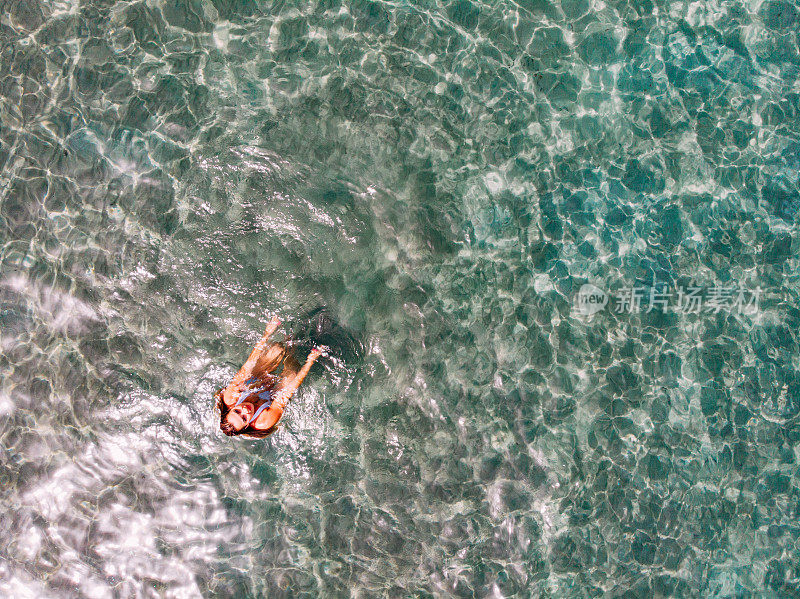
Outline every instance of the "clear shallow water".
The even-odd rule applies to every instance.
[[[799,593],[797,445],[800,440],[797,311],[798,112],[798,9],[788,2],[579,2],[421,3],[206,1],[34,1],[9,4],[0,19],[0,173],[2,374],[0,594],[13,597],[548,596],[793,596]],[[279,432],[263,442],[222,437],[209,396],[235,372],[272,311],[288,318],[318,303],[327,305],[369,348],[362,362],[317,372],[294,401]],[[627,287],[686,286],[693,282],[706,289],[725,284],[765,290],[756,314],[614,311],[614,301],[590,318],[575,308],[575,294],[588,281],[615,295]]]

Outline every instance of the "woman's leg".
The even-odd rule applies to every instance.
[[[301,367],[295,356],[293,351],[290,350],[284,361],[284,366],[283,370],[281,374],[281,378],[293,379]]]
[[[282,410],[296,391],[310,370],[313,364],[322,353],[321,348],[315,347],[309,354],[305,364],[301,367],[299,371],[290,370],[291,374],[282,375],[276,391],[275,399],[273,400],[276,407]]]
[[[280,320],[275,316],[267,325],[264,333],[253,349],[249,357],[233,378],[225,390],[226,404],[231,403],[233,394],[238,387],[253,376],[254,369],[261,356],[268,350],[270,345],[268,339],[277,329],[280,324]]]
[[[253,376],[257,377],[271,373],[277,369],[286,354],[286,348],[284,344],[280,343],[274,343],[265,349],[257,358],[253,371]]]
[[[283,363],[283,369],[279,375],[279,379],[273,391],[275,393],[279,393],[293,383],[301,367],[292,350],[290,350]]]

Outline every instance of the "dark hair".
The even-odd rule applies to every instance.
[[[225,435],[233,437],[233,436],[244,435],[253,438],[263,438],[272,434],[277,429],[278,423],[266,430],[261,430],[248,425],[237,431],[226,419],[228,413],[231,408],[225,404],[222,395],[223,387],[213,394],[216,401],[216,406],[220,411],[220,429]]]

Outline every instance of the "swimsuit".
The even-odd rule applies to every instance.
[[[273,385],[262,385],[242,392],[238,401],[233,407],[240,405],[247,397],[249,397],[255,393],[259,399],[263,399],[263,402],[249,420],[245,424],[246,428],[250,423],[255,421],[262,411],[270,407],[273,400],[273,395],[272,391]],[[262,380],[254,377],[243,383],[248,387],[253,382],[262,382]]]

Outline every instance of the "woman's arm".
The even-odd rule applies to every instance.
[[[256,344],[249,357],[225,389],[223,393],[223,399],[226,405],[232,405],[235,400],[234,394],[237,390],[241,391],[242,384],[249,379],[261,353],[266,349],[269,344],[268,338],[276,331],[281,322],[277,317],[273,317],[267,325],[264,333],[261,339]]]
[[[280,419],[288,402],[299,387],[315,362],[319,356],[323,353],[321,349],[315,347],[310,353],[305,364],[295,376],[285,384],[280,387],[273,399],[271,406],[260,415],[253,424],[255,428],[266,430],[273,427]]]

